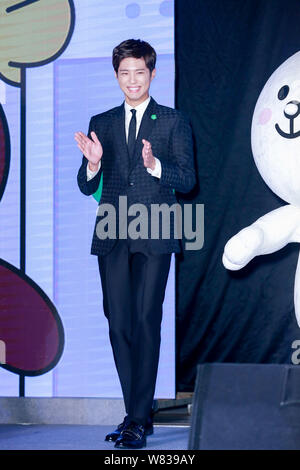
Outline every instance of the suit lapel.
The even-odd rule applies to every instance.
[[[135,149],[135,153],[130,171],[133,169],[138,162],[141,157],[142,159],[142,151],[143,145],[142,140],[145,139],[147,140],[153,129],[157,121],[155,113],[157,110],[157,104],[153,98],[151,97],[150,101],[144,113],[140,126],[136,141]],[[153,115],[154,119],[150,117]]]

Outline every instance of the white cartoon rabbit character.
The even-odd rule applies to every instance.
[[[249,263],[255,256],[272,253],[292,242],[300,242],[300,52],[297,52],[283,63],[271,76],[265,85],[257,101],[252,120],[251,137],[252,151],[256,165],[262,177],[271,190],[289,204],[270,212],[256,220],[253,224],[243,229],[229,240],[225,245],[223,257],[223,265],[230,270],[239,270]],[[295,311],[298,324],[300,328],[300,258],[299,258],[295,278],[294,295]]]

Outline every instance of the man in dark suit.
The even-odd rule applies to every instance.
[[[180,252],[181,248],[176,232],[174,212],[170,211],[169,232],[167,238],[162,232],[161,226],[155,237],[150,231],[151,221],[145,220],[145,211],[140,221],[147,229],[147,235],[128,237],[130,223],[134,221],[134,211],[128,211],[128,219],[120,213],[126,197],[127,207],[136,208],[135,204],[142,204],[148,217],[154,204],[171,206],[176,203],[174,189],[183,193],[189,192],[195,184],[195,175],[193,163],[193,146],[190,126],[179,111],[158,104],[149,95],[150,84],[155,76],[156,52],[147,42],[132,39],[123,42],[113,49],[113,65],[116,77],[125,97],[125,102],[113,109],[92,117],[90,121],[88,136],[81,132],[75,133],[75,138],[84,156],[78,174],[78,186],[85,195],[96,193],[103,173],[103,188],[92,243],[91,253],[97,255],[102,286],[104,311],[109,323],[109,332],[114,358],[120,381],[127,415],[115,431],[106,436],[106,440],[115,441],[115,447],[138,448],[146,446],[146,436],[153,432],[151,414],[159,357],[162,308],[172,252]],[[108,203],[114,207],[116,218],[113,237],[103,231],[104,213]]]

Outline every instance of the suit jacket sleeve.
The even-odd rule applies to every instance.
[[[77,179],[78,185],[81,192],[86,195],[90,195],[94,194],[97,190],[99,186],[102,169],[102,165],[98,172],[93,178],[88,181],[87,178],[87,169],[88,161],[84,155],[82,161],[81,167],[80,167],[78,172]],[[95,126],[95,122],[94,117],[92,117],[89,124],[88,137],[91,138],[90,134],[92,130],[97,134]]]
[[[194,186],[196,182],[196,179],[194,167],[193,144],[192,133],[190,125],[180,112],[178,113],[175,124],[172,131],[171,142],[172,161],[167,162],[161,160],[162,174],[161,172],[160,184],[171,187],[177,191],[184,193],[188,193]]]

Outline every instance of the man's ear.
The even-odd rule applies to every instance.
[[[156,70],[155,67],[152,71],[151,76],[151,80],[155,78],[156,74]]]

